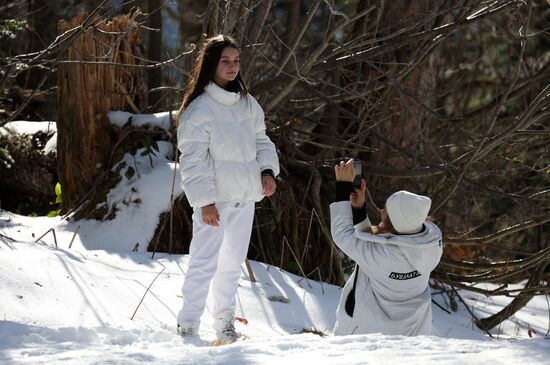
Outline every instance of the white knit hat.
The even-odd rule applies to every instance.
[[[386,209],[390,220],[393,226],[398,233],[406,234],[417,233],[422,229],[422,224],[426,219],[431,206],[431,199],[427,197],[408,192],[403,190],[394,193],[386,200]]]

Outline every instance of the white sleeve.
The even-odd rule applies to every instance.
[[[268,169],[272,169],[275,176],[276,176],[280,173],[279,161],[275,146],[266,134],[265,117],[262,109],[255,99],[251,102],[256,105],[255,128],[256,146],[256,159],[259,165],[261,171]]]
[[[191,206],[196,207],[203,207],[216,201],[216,196],[213,161],[209,151],[210,135],[208,124],[199,118],[197,118],[197,113],[188,112],[189,109],[182,114],[177,132],[178,144],[178,148],[181,153],[179,160],[182,182],[182,187]]]
[[[368,228],[372,227],[372,224],[368,216],[364,219],[364,220],[354,226],[354,228],[358,231],[363,231],[367,229]]]
[[[335,243],[343,252],[357,263],[367,274],[378,271],[377,267],[387,265],[390,259],[390,255],[383,246],[377,243],[361,240],[354,236],[353,216],[350,201],[341,201],[330,204],[331,224],[331,231],[332,237]]]

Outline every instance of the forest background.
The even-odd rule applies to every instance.
[[[106,113],[115,110],[131,112],[133,116],[168,111],[173,121],[202,38],[222,33],[234,36],[241,46],[241,71],[252,93],[265,110],[268,134],[277,146],[282,168],[276,195],[257,205],[249,258],[279,266],[294,273],[341,285],[353,264],[338,252],[330,237],[328,207],[334,195],[332,166],[343,158],[361,159],[369,193],[369,215],[377,222],[383,202],[393,191],[405,189],[428,195],[433,200],[431,215],[444,232],[445,254],[433,275],[435,288],[460,288],[515,298],[503,311],[475,323],[488,330],[523,307],[535,295],[549,294],[550,228],[550,7],[549,1],[342,0],[76,1],[0,1],[0,128],[16,120],[57,122],[57,152],[46,154],[42,149],[50,135],[42,133],[27,137],[8,131],[0,134],[0,208],[25,215],[67,214],[72,219],[110,220],[117,214],[117,207],[105,204],[107,193],[123,179],[139,175],[137,170],[119,163],[124,153],[145,149],[145,155],[158,153],[158,141],[175,142],[175,131],[110,125]],[[147,250],[186,254],[191,234],[191,210],[183,195],[174,197],[168,211],[163,213]],[[475,287],[477,281],[503,284],[490,292]],[[508,290],[507,283],[524,282],[524,290]],[[450,301],[456,300],[456,291],[448,291]]]

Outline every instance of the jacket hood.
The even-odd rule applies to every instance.
[[[354,235],[356,238],[364,241],[374,242],[382,244],[394,245],[404,247],[423,249],[442,245],[442,235],[440,229],[434,224],[426,220],[423,224],[426,228],[421,232],[414,234],[405,235],[383,234],[375,235],[371,233],[355,230]]]
[[[228,91],[222,88],[213,82],[211,82],[205,87],[205,91],[214,99],[220,103],[226,105],[232,105],[236,103],[239,99],[241,94],[233,92]]]
[[[358,231],[354,232],[355,237],[361,240],[373,242],[383,245],[390,245],[398,248],[400,253],[405,257],[407,261],[412,267],[423,275],[428,275],[438,265],[442,252],[442,237],[440,229],[433,223],[426,221],[423,224],[426,228],[421,232],[415,234],[405,235],[384,234],[376,235],[369,233]]]

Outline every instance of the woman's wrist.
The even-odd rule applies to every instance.
[[[363,203],[363,206],[358,208],[352,206],[352,210],[353,222],[354,225],[361,223],[362,221],[366,219],[367,215],[366,207],[366,203]]]
[[[274,173],[272,169],[264,169],[261,173],[261,175],[262,177],[267,176],[269,176],[273,178],[274,180],[275,178],[275,177]]]
[[[348,181],[336,181],[336,196],[335,200],[336,202],[341,201],[348,201],[350,200],[350,196],[353,191],[353,183]]]

